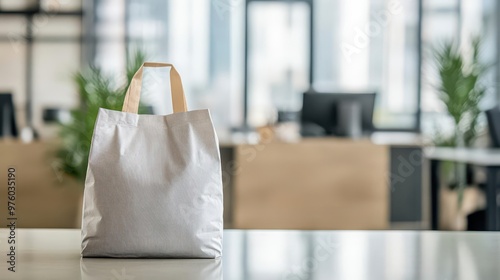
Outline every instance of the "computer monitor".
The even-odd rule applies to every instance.
[[[12,94],[8,93],[0,93],[0,138],[5,137],[17,137],[18,134],[15,117],[15,108],[13,103]]]
[[[374,131],[373,119],[373,115],[376,93],[334,93],[308,92],[303,94],[303,105],[301,117],[301,121],[304,126],[315,125],[324,129],[326,135],[331,135],[346,136],[344,131],[342,131],[342,123],[340,123],[343,116],[341,114],[349,113],[348,110],[343,110],[342,106],[350,106],[355,103],[359,106],[361,127],[363,135]],[[344,115],[344,119],[350,117]]]

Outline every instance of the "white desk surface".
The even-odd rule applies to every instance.
[[[500,149],[467,148],[459,148],[437,147],[429,147],[425,149],[425,156],[429,159],[434,159],[446,161],[452,161],[473,164],[483,166],[500,166]]]
[[[401,147],[420,147],[431,144],[430,140],[424,137],[420,134],[407,132],[374,132],[371,136],[366,138],[371,140],[374,144]],[[229,133],[222,131],[218,133],[220,147],[225,148],[248,144],[249,145],[255,145],[259,144],[259,135],[255,132],[246,134],[242,133]],[[349,138],[330,136],[319,137],[319,138],[332,139],[339,139],[348,140]],[[310,138],[306,137],[302,140],[315,139],[314,137]],[[356,139],[351,139],[349,140],[356,141]]]
[[[370,139],[374,143],[380,145],[384,145],[402,147],[408,146],[411,147],[420,146],[424,146],[430,144],[430,140],[425,138],[423,135],[417,133],[405,132],[376,132],[371,135]]]
[[[333,279],[362,280],[366,279],[401,280],[423,279],[428,280],[459,280],[500,279],[500,232],[436,232],[392,231],[249,231],[227,230],[224,234],[224,258],[214,260],[116,259],[80,259],[80,230],[59,229],[20,229],[17,233],[16,273],[8,272],[6,259],[8,230],[2,229],[0,233],[0,279],[43,279],[58,280],[99,279],[128,280],[151,279],[226,280],[251,279],[265,280],[270,279]]]

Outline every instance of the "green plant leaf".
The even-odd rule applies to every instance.
[[[71,111],[71,119],[69,123],[60,123],[60,129],[61,145],[56,154],[57,160],[57,165],[60,170],[82,182],[85,180],[88,158],[93,131],[99,108],[104,108],[114,110],[121,110],[126,90],[131,80],[133,75],[139,68],[145,60],[146,56],[143,51],[137,51],[128,58],[125,72],[127,79],[123,84],[117,86],[114,79],[110,76],[106,74],[98,67],[92,66],[85,70],[77,73],[73,77],[81,102],[80,106]],[[141,105],[138,112],[144,112],[144,107]]]

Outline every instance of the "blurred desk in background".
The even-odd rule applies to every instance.
[[[403,223],[411,228],[424,228],[422,210],[422,159],[421,146],[423,142],[416,134],[390,133],[376,133],[369,139],[353,139],[329,137],[321,138],[305,138],[296,143],[271,142],[267,144],[245,144],[240,141],[232,144],[228,141],[221,141],[221,148],[225,201],[225,224],[229,228],[290,229],[388,229],[392,223]]]
[[[388,229],[388,181],[389,155],[387,146],[373,144],[370,140],[355,140],[332,138],[310,138],[293,144],[283,143],[273,143],[261,146],[249,145],[241,145],[236,148],[236,162],[234,191],[233,226],[237,228],[283,229]]]
[[[241,139],[237,141],[226,141],[222,138],[220,143],[223,175],[225,212],[225,228],[308,229],[387,229],[396,222],[413,223],[418,225],[405,228],[418,228],[422,221],[422,174],[418,154],[421,148],[414,138],[399,134],[375,134],[371,139],[323,138],[306,138],[296,143],[271,142],[267,144],[256,144],[256,139]],[[20,227],[56,228],[80,227],[81,204],[83,185],[66,176],[58,170],[54,156],[56,145],[50,142],[35,142],[28,144],[11,141],[0,141],[0,180],[5,180],[8,166],[15,166],[17,174],[17,213]],[[0,191],[0,205],[6,205],[7,189],[3,187]],[[6,220],[8,207],[0,207],[0,219]]]
[[[56,168],[54,155],[56,147],[53,143],[43,142],[23,143],[12,140],[0,140],[0,147],[0,200],[0,220],[7,221],[8,216],[7,203],[7,168],[16,167],[16,213],[18,227],[41,228],[72,228],[79,227],[81,222],[79,218],[83,185],[64,175]],[[0,227],[6,227],[6,222],[2,222]]]

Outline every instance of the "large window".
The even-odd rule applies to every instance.
[[[377,97],[374,118],[375,125],[379,128],[394,129],[415,129],[417,125],[418,65],[419,58],[418,49],[418,32],[419,16],[418,1],[396,0],[369,0],[351,1],[329,0],[315,0],[315,76],[314,88],[334,92],[350,92],[377,91]]]
[[[378,91],[378,96],[375,114],[376,125],[380,127],[412,129],[416,127],[418,55],[417,51],[418,35],[417,31],[418,17],[417,1],[402,1],[364,0],[360,1],[314,0],[314,50],[314,86],[318,89],[336,92],[357,91]],[[183,75],[191,108],[209,107],[212,111],[216,125],[220,127],[241,125],[244,102],[243,98],[244,56],[244,30],[245,0],[216,0],[156,1],[150,2],[127,0],[122,19],[126,24],[126,36],[129,48],[141,47],[147,51],[152,59],[169,61],[176,64]],[[301,93],[309,88],[309,49],[311,36],[309,26],[309,6],[301,1],[256,1],[248,5],[248,120],[251,125],[262,125],[272,121],[277,110],[301,110]],[[112,57],[123,54],[119,51],[111,51],[113,42],[101,44],[96,56],[103,61],[108,54]],[[98,14],[107,13],[116,17],[120,10],[114,11],[104,9]],[[161,100],[154,92],[145,94],[153,100]],[[164,107],[156,111],[164,112],[169,109]],[[164,100],[153,104],[168,104]],[[103,3],[117,1],[107,0]]]
[[[248,123],[253,126],[261,126],[275,121],[277,111],[297,111],[301,110],[302,95],[309,87],[310,6],[304,1],[291,2],[275,1],[251,1],[248,6],[248,40],[247,44],[248,60],[247,64],[248,76],[247,88],[248,96]]]
[[[419,39],[419,1],[394,1],[372,0],[353,1],[321,0],[313,1],[313,32],[311,41],[309,16],[307,1],[275,1],[251,1],[248,7],[249,23],[248,48],[248,98],[249,124],[254,125],[263,125],[273,119],[277,110],[291,111],[300,109],[301,93],[308,89],[310,81],[315,90],[327,92],[377,92],[377,98],[374,119],[375,125],[381,129],[395,129],[414,130],[418,128]],[[311,82],[308,75],[309,57],[309,45],[313,45],[313,73]]]
[[[421,16],[419,12],[419,1],[407,0],[313,0],[313,85],[316,90],[336,92],[352,92],[377,91],[377,98],[374,119],[377,128],[387,129],[418,130],[420,121],[419,106],[423,109],[422,128],[427,131],[436,115],[444,115],[444,108],[436,98],[429,49],[435,43],[446,38],[467,39],[470,33],[480,33],[485,35],[485,58],[493,60],[495,56],[495,0],[470,1],[466,0],[423,0]],[[211,108],[216,127],[223,128],[242,125],[244,110],[245,9],[247,0],[192,0],[174,1],[105,0],[96,2],[97,22],[101,38],[96,48],[96,61],[122,70],[126,49],[145,48],[151,60],[175,62],[183,76],[190,108]],[[247,98],[248,120],[251,125],[263,125],[274,119],[278,110],[299,110],[301,106],[301,93],[309,88],[309,58],[310,34],[309,7],[305,1],[276,1],[252,1],[248,6],[248,69]],[[168,99],[164,98],[165,83],[145,93],[145,99],[155,105],[157,113],[166,113],[169,109]],[[420,82],[419,62],[423,70]],[[422,23],[422,38],[418,35]],[[423,88],[419,100],[419,85]],[[488,95],[490,102],[494,95]],[[156,74],[163,75],[160,69]]]

